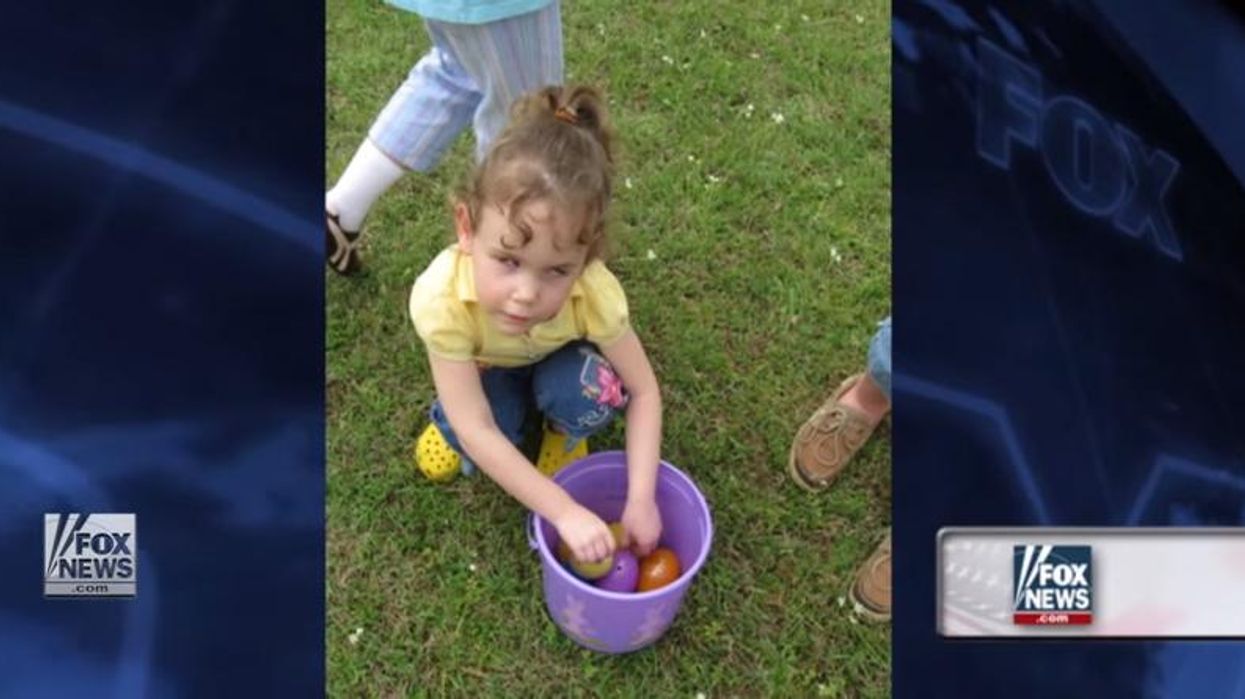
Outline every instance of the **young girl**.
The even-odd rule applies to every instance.
[[[437,396],[430,412],[432,421],[417,443],[416,456],[420,469],[437,480],[475,464],[521,503],[554,525],[577,559],[597,562],[613,552],[616,543],[607,525],[546,476],[586,451],[582,440],[605,426],[625,406],[628,489],[623,517],[624,543],[644,556],[656,546],[662,527],[654,496],[662,426],[659,388],[642,344],[629,325],[625,292],[600,259],[606,242],[605,220],[611,197],[610,129],[601,95],[591,88],[548,87],[517,100],[508,126],[489,151],[453,207],[457,242],[439,254],[415,282],[410,299],[411,318],[427,349]],[[526,417],[533,408],[543,414],[546,424],[537,466],[517,449]]]

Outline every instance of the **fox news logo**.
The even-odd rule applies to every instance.
[[[1019,625],[1082,625],[1092,623],[1092,572],[1091,547],[1087,545],[1064,546],[1052,545],[1015,545],[1013,554],[1014,608],[1013,623]]]
[[[45,597],[101,596],[108,597],[134,597],[136,593],[137,551],[135,514],[131,513],[45,513],[44,561],[45,565],[44,590]]]

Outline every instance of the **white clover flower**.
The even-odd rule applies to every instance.
[[[667,55],[662,55],[661,60],[665,63],[669,65],[673,65],[674,61],[671,57]]]
[[[843,177],[836,177],[834,184],[836,188],[840,188],[844,186],[844,182],[842,178]]]
[[[363,627],[357,627],[354,632],[348,635],[348,642],[352,645],[356,645],[358,642],[363,632]]]
[[[468,565],[468,570],[473,573],[477,571],[477,565],[474,563],[472,563]]]
[[[722,178],[716,176],[710,173],[707,177],[709,184],[716,184],[722,181]]]
[[[699,38],[703,39],[707,37],[707,33],[704,29],[700,29],[699,34]]]
[[[624,185],[626,189],[632,189],[633,187],[632,180],[629,176],[624,179]]]
[[[864,21],[863,15],[857,14],[853,17],[858,24],[862,24]]]
[[[648,249],[646,255],[647,259],[651,261],[657,259],[657,253],[652,249]]]
[[[805,14],[801,14],[801,20],[805,22],[811,21],[810,20],[809,16]]]
[[[839,596],[836,601],[839,607],[843,607],[845,603],[845,599],[843,596]]]
[[[751,52],[749,56],[753,59],[758,59],[761,57],[759,52]]]
[[[776,124],[781,124],[785,122],[785,118],[782,113],[777,112],[773,112],[771,115],[771,120]]]

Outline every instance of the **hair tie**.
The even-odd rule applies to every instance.
[[[564,106],[556,109],[554,113],[555,120],[556,119],[572,125],[577,125],[579,122],[579,117],[575,112]]]

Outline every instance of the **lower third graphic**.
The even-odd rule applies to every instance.
[[[1013,549],[1013,623],[1017,625],[1085,625],[1093,622],[1092,573],[1092,551],[1089,545],[1015,545]]]
[[[44,515],[44,593],[45,597],[132,597],[136,596],[137,562],[136,522],[134,513],[49,513]]]

